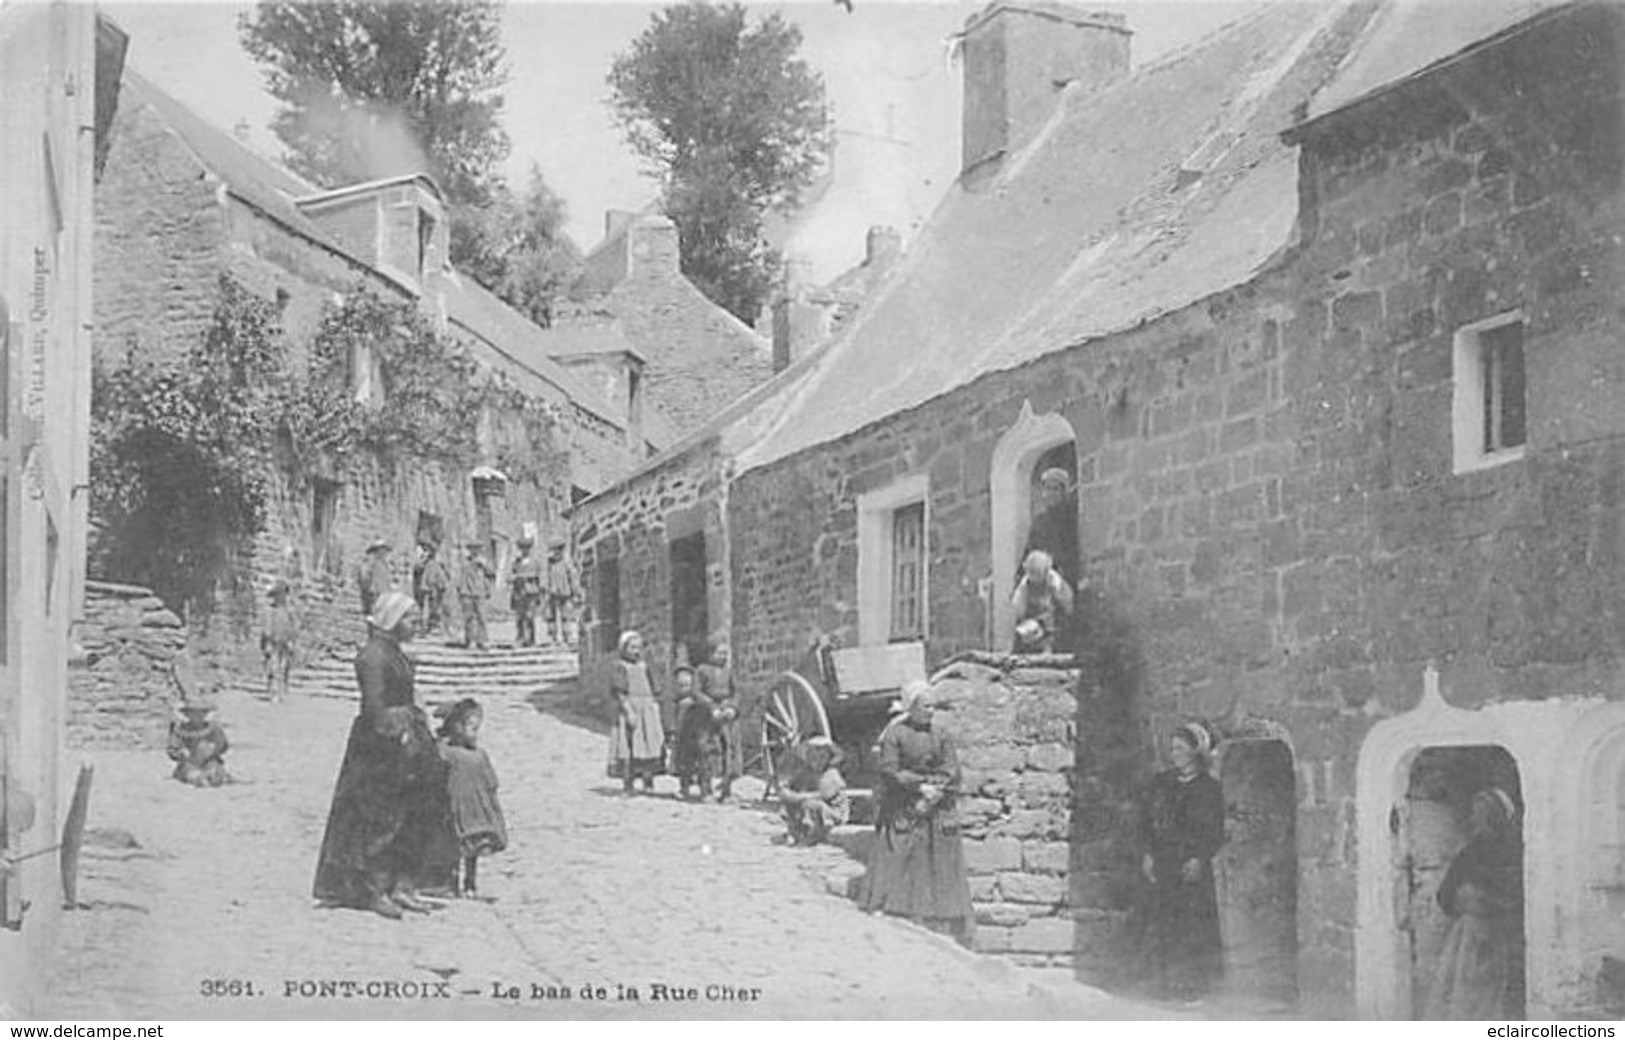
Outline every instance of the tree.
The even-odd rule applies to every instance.
[[[793,208],[829,153],[829,132],[822,78],[796,55],[802,41],[800,30],[773,13],[748,26],[744,6],[685,3],[659,10],[628,51],[616,57],[608,77],[612,107],[630,146],[662,181],[664,209],[679,229],[683,270],[708,297],[748,322],[754,321],[774,277],[777,260],[762,239],[762,218],[768,211]]]
[[[551,325],[555,303],[567,294],[581,273],[581,253],[562,229],[567,216],[564,202],[546,183],[539,169],[532,165],[527,189],[521,197],[504,186],[495,191],[489,206],[471,210],[451,227],[453,255],[459,257],[458,267],[537,324],[546,327]]]
[[[495,0],[460,0],[456,3],[263,0],[238,20],[244,49],[264,67],[268,89],[282,104],[271,127],[288,148],[290,166],[318,183],[330,186],[427,169],[455,204],[481,205],[498,182],[495,171],[508,154],[511,144],[498,122],[506,73],[499,31],[499,8]]]
[[[516,198],[497,171],[511,146],[498,121],[503,99],[498,90],[506,78],[497,4],[492,0],[450,3],[262,0],[238,22],[245,49],[264,67],[269,91],[284,104],[271,123],[296,171],[327,187],[423,170],[434,176],[448,198],[451,263],[533,320],[547,325],[555,302],[577,273],[579,257],[562,232],[563,206],[534,168],[526,195]]]

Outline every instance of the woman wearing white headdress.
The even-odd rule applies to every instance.
[[[883,731],[879,744],[881,786],[876,825],[876,838],[859,891],[859,903],[865,910],[906,917],[969,946],[974,920],[955,805],[960,772],[954,743],[933,724],[935,698],[928,683],[914,682],[904,688],[897,719]]]
[[[1522,1017],[1523,950],[1521,941],[1523,904],[1522,845],[1516,803],[1503,788],[1492,786],[1477,791],[1470,804],[1470,841],[1453,859],[1436,893],[1440,906],[1451,918],[1437,962],[1423,1017],[1431,1020],[1476,1021]]]
[[[444,800],[444,772],[426,716],[415,702],[413,668],[400,646],[414,635],[415,601],[400,591],[385,591],[375,600],[369,622],[369,639],[354,662],[361,697],[334,791],[314,884],[314,896],[324,903],[367,910],[398,920],[404,911],[427,912],[433,906],[418,898],[417,889],[430,860]]]
[[[1172,768],[1156,774],[1148,790],[1142,822],[1142,871],[1151,887],[1147,909],[1147,967],[1152,985],[1164,996],[1179,999],[1197,999],[1210,989],[1222,970],[1221,945],[1212,859],[1223,842],[1223,798],[1219,783],[1209,772],[1213,744],[1212,733],[1200,722],[1188,722],[1175,729],[1165,744]]]

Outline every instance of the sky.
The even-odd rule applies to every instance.
[[[949,62],[946,41],[982,4],[854,0],[852,12],[828,0],[802,0],[778,4],[746,4],[753,10],[777,10],[804,32],[803,57],[823,75],[836,127],[837,175],[821,210],[825,241],[806,240],[809,262],[821,282],[862,258],[862,228],[876,223],[897,226],[906,236],[924,220],[956,174],[959,151],[960,69]],[[615,56],[626,49],[660,5],[624,0],[557,2],[550,0],[509,0],[502,17],[510,74],[505,90],[504,123],[514,148],[504,170],[513,184],[524,185],[533,163],[567,204],[567,232],[587,250],[600,239],[606,210],[639,208],[656,198],[659,185],[643,172],[612,121],[605,78]],[[178,3],[103,0],[105,10],[131,34],[128,61],[148,78],[218,126],[245,130],[248,143],[271,159],[281,156],[280,144],[267,128],[277,102],[264,92],[259,70],[239,45],[235,23],[248,5],[212,0]],[[1087,5],[1092,9],[1121,12],[1134,32],[1132,54],[1138,65],[1190,44],[1259,4],[1255,0],[1139,0],[1127,3]]]

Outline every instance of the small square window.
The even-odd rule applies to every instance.
[[[1456,333],[1453,357],[1453,452],[1454,472],[1461,473],[1522,458],[1527,438],[1527,410],[1525,364],[1525,326],[1520,313],[1511,313],[1461,329]]]

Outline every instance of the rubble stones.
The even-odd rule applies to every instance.
[[[165,739],[174,689],[170,676],[171,661],[186,646],[187,632],[181,620],[148,589],[136,586],[86,581],[84,619],[76,634],[81,656],[71,672],[67,739],[72,746],[160,747]]]

